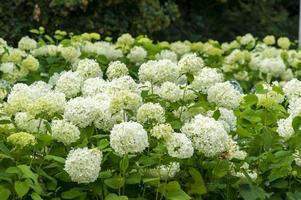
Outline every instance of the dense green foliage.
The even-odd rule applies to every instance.
[[[288,36],[295,39],[297,35],[298,0],[184,0],[171,0],[167,1],[161,0],[67,0],[2,0],[0,6],[0,36],[6,39],[10,42],[16,42],[23,34],[36,27],[43,26],[51,33],[58,29],[66,30],[77,33],[94,31],[107,36],[117,36],[125,32],[129,32],[134,35],[143,34],[148,34],[152,39],[169,40],[179,40],[188,39],[193,41],[203,39],[214,38],[223,41],[233,39],[237,35],[241,35],[249,32],[256,36],[262,37],[267,34],[272,34],[278,36]]]

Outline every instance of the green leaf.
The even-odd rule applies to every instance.
[[[21,198],[26,194],[28,193],[30,187],[28,183],[29,182],[23,181],[16,181],[14,185],[15,190],[18,196]]]
[[[125,154],[120,162],[120,170],[124,172],[128,169],[129,165],[129,161],[127,153],[126,156]]]
[[[224,177],[228,172],[229,168],[229,164],[228,161],[224,160],[219,160],[218,162],[213,169],[212,173],[214,173],[212,174],[218,178]]]
[[[141,182],[141,177],[140,173],[137,172],[137,173],[130,174],[126,179],[126,184],[137,184]]]
[[[125,181],[123,177],[114,177],[112,178],[111,178],[104,180],[104,183],[109,187],[114,189],[118,189],[122,187],[124,185]]]
[[[257,96],[253,94],[248,94],[250,95],[246,95],[244,98],[244,100],[243,105],[247,107],[254,105],[256,105],[258,101],[258,97]]]
[[[31,194],[31,196],[32,200],[43,200],[40,196],[39,194],[34,192],[34,193]]]
[[[29,166],[25,165],[19,165],[16,167],[18,167],[26,178],[30,178],[31,179],[35,182],[38,183],[38,175],[32,172]]]
[[[128,200],[128,197],[124,196],[119,196],[115,194],[111,193],[105,197],[105,200]]]
[[[97,145],[100,149],[104,149],[109,146],[109,142],[108,139],[104,139],[100,140],[97,144]]]
[[[62,193],[61,196],[64,199],[74,199],[78,197],[86,196],[86,192],[84,192],[83,193],[82,188],[73,188],[69,190]]]
[[[4,120],[0,120],[0,124],[11,124],[12,123],[11,120],[7,120],[3,119]]]
[[[53,160],[60,163],[64,164],[65,163],[65,159],[61,157],[52,155],[47,155],[43,158],[46,160]]]
[[[190,167],[189,172],[193,179],[193,183],[190,186],[190,190],[187,192],[191,195],[192,194],[196,194],[201,195],[207,193],[207,190],[202,176],[199,172],[199,171],[193,168],[191,168]]]
[[[1,200],[6,200],[10,197],[11,193],[10,190],[2,186],[0,186],[0,194]]]
[[[298,116],[294,118],[292,124],[294,130],[296,133],[299,129],[300,131],[301,123],[301,117],[299,116]]]
[[[189,200],[192,198],[184,192],[181,188],[178,182],[176,181],[171,181],[173,182],[168,182],[170,183],[160,185],[159,190],[160,193],[168,200]]]
[[[266,199],[268,196],[262,188],[255,186],[244,184],[239,187],[239,192],[241,196],[242,196],[244,200],[251,200]]]
[[[103,179],[106,179],[112,177],[113,175],[111,170],[106,170],[108,171],[102,171],[99,173],[99,177]]]

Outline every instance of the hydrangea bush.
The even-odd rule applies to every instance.
[[[129,33],[121,36],[114,42],[109,37],[102,41],[97,33],[69,36],[60,32],[52,36],[40,34],[37,41],[27,36],[21,39],[17,48],[9,46],[6,41],[0,39],[0,69],[1,73],[0,92],[1,105],[0,110],[0,199],[41,199],[58,200],[62,199],[135,200],[243,199],[247,200],[266,199],[301,199],[301,80],[301,51],[295,48],[296,44],[287,38],[266,37],[261,40],[249,34],[237,37],[234,41],[226,43],[210,40],[206,42],[179,41],[171,43],[165,41],[155,42],[144,36],[133,38]]]

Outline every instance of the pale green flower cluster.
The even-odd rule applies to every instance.
[[[25,132],[17,132],[19,133],[14,133],[7,137],[7,141],[13,145],[16,147],[14,148],[19,148],[21,149],[26,147],[33,146],[36,144],[36,138],[32,134]]]

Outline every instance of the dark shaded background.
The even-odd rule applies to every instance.
[[[101,33],[102,35],[116,37],[122,33],[129,32],[134,35],[143,34],[147,34],[153,39],[173,41],[186,39],[194,41],[212,38],[222,41],[226,41],[234,39],[236,35],[241,35],[249,32],[258,37],[270,34],[278,36],[287,36],[293,39],[297,39],[298,26],[299,0],[171,0],[167,1],[161,0],[0,0],[0,36],[11,42],[16,42],[24,35],[29,34],[29,30],[43,25],[50,34],[59,29],[79,33],[92,31]]]

